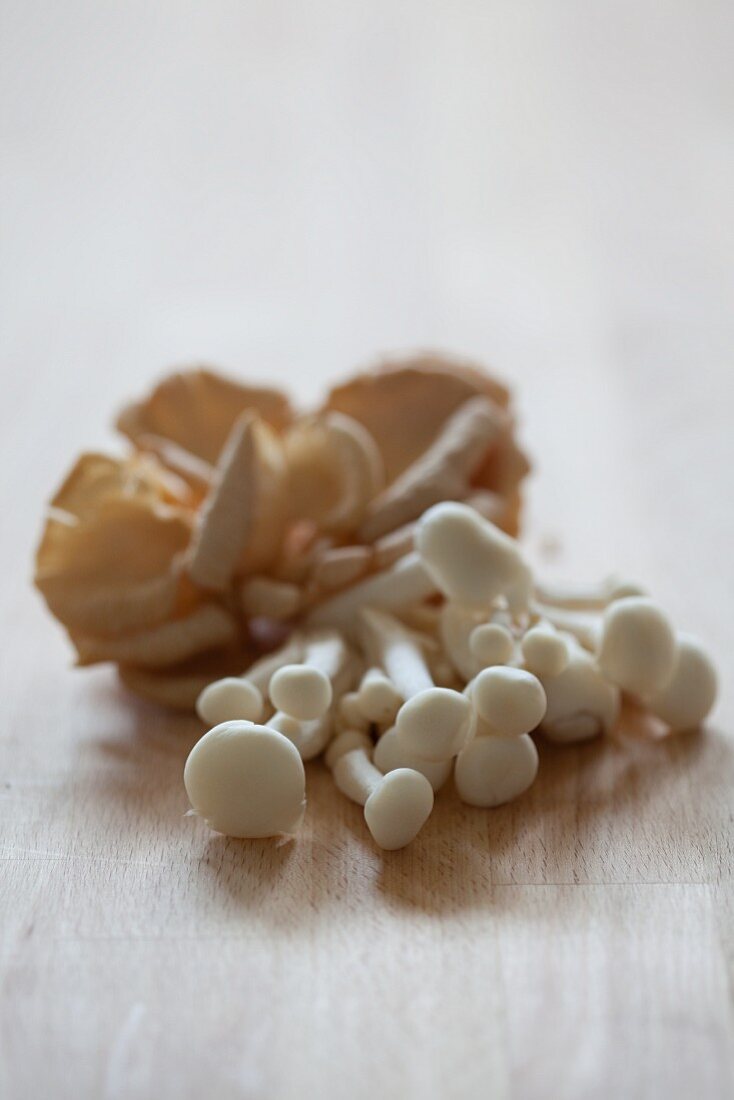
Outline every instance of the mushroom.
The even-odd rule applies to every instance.
[[[521,640],[520,645],[524,666],[526,670],[540,677],[559,675],[568,664],[570,657],[568,644],[559,632],[546,620],[541,619],[526,631]]]
[[[231,645],[238,637],[238,624],[230,612],[218,604],[202,603],[188,613],[138,632],[104,639],[71,630],[70,635],[77,649],[79,666],[84,666],[108,660],[149,668],[159,668],[174,665],[206,651]]]
[[[558,675],[540,677],[546,696],[546,711],[539,728],[548,739],[557,742],[573,742],[586,740],[610,731],[618,720],[620,708],[620,693],[618,687],[606,679],[598,669],[592,657],[573,641],[570,645],[570,657],[567,667]]]
[[[470,695],[479,716],[495,736],[516,737],[533,731],[541,722],[546,712],[546,696],[541,682],[532,674],[522,669],[500,666],[495,666],[482,670],[471,683]]]
[[[305,619],[310,626],[332,625],[339,628],[349,636],[354,636],[358,629],[358,612],[365,606],[390,610],[401,610],[436,594],[436,585],[417,554],[409,554],[399,560],[393,567],[363,580],[316,605]]]
[[[460,798],[469,805],[485,808],[492,808],[511,801],[525,792],[536,778],[539,763],[537,749],[531,737],[524,734],[513,738],[490,736],[480,736],[471,741],[458,755],[455,766],[455,782]]]
[[[468,639],[468,646],[472,661],[472,676],[481,669],[509,663],[514,653],[514,639],[510,629],[501,622],[485,622],[473,628]]]
[[[431,445],[378,496],[369,505],[358,535],[368,543],[418,518],[428,507],[441,501],[459,499],[468,494],[471,475],[480,464],[489,447],[499,438],[505,426],[506,416],[485,397],[474,397],[462,404],[446,421]]]
[[[645,705],[676,733],[697,728],[709,714],[715,702],[718,688],[716,671],[710,658],[698,640],[690,635],[679,632],[676,637],[676,649],[675,660],[671,677],[662,689],[646,698]]]
[[[418,771],[427,778],[436,793],[442,788],[451,774],[453,763],[451,758],[441,761],[431,762],[405,749],[399,739],[394,726],[387,729],[378,740],[373,753],[373,763],[382,773],[386,774],[399,768],[408,768]]]
[[[354,691],[348,691],[340,696],[336,705],[335,721],[338,732],[343,732],[349,730],[354,730],[365,733],[369,730],[372,723],[364,713],[360,704],[358,692]]]
[[[369,830],[377,845],[386,850],[397,850],[407,845],[414,839],[429,817],[433,807],[434,797],[433,789],[428,779],[420,772],[407,768],[400,768],[383,775],[371,762],[366,748],[358,747],[332,757],[332,768],[335,784],[346,796],[364,807],[364,817]]]
[[[366,648],[374,660],[383,668],[398,691],[406,701],[400,709],[396,719],[397,736],[405,749],[432,761],[442,761],[456,754],[469,738],[474,723],[471,702],[459,692],[446,688],[436,687],[429,668],[415,635],[395,618],[373,608],[365,608],[361,613]]]
[[[293,618],[300,609],[302,600],[302,589],[294,583],[263,576],[253,576],[244,580],[239,588],[240,604],[243,612],[247,618],[264,617],[280,621]]]
[[[275,672],[270,682],[270,697],[273,705],[291,718],[301,721],[307,721],[321,718],[330,707],[332,699],[332,685],[328,677],[319,669],[303,664],[285,666]]]
[[[371,563],[372,554],[369,548],[356,545],[354,546],[330,547],[314,557],[310,578],[318,590],[334,590],[352,583],[366,573]]]
[[[228,721],[215,726],[196,743],[187,759],[184,772],[184,782],[193,810],[214,830],[234,837],[257,838],[296,833],[305,810],[305,774],[302,760],[295,746],[285,737],[271,728],[246,721]]]
[[[635,582],[616,575],[611,575],[595,586],[573,586],[566,584],[556,584],[535,581],[535,597],[541,603],[566,609],[587,611],[602,610],[614,600],[629,596],[646,596],[644,589]]]
[[[338,412],[328,412],[298,421],[284,438],[292,516],[312,520],[321,531],[340,533],[354,530],[364,515],[369,503],[384,483],[384,472],[380,453],[371,435],[357,420]]]
[[[196,710],[199,717],[210,727],[229,721],[242,720],[258,722],[262,716],[264,704],[262,694],[254,684],[240,677],[226,677],[209,684],[200,694],[196,703]]]
[[[325,712],[317,718],[310,720],[299,720],[281,710],[279,710],[268,719],[267,725],[289,739],[295,746],[304,762],[314,758],[324,750],[331,740],[333,729],[333,718],[330,711]]]
[[[391,680],[382,669],[373,667],[367,669],[362,678],[357,693],[357,705],[367,720],[384,728],[392,724],[404,700],[402,696]]]
[[[517,545],[513,540],[467,505],[456,502],[447,502],[432,506],[417,523],[416,548],[423,565],[438,587],[448,599],[469,606],[489,608],[497,597],[504,596],[515,605],[522,606],[529,595],[529,576]]]
[[[606,677],[627,692],[644,697],[662,689],[672,674],[675,657],[675,635],[669,619],[650,598],[637,596],[624,596],[607,605],[601,616],[552,608],[546,605],[534,605],[535,612],[550,621],[556,628],[573,634],[588,649],[595,653],[599,667]]]
[[[170,442],[213,467],[217,463],[222,449],[236,422],[244,412],[252,412],[276,430],[281,431],[292,420],[292,411],[287,397],[280,391],[268,387],[247,386],[205,368],[195,368],[176,372],[161,380],[144,400],[128,406],[118,415],[116,427],[136,445],[143,439],[156,438]]]
[[[299,632],[294,632],[279,648],[261,657],[250,665],[242,675],[261,692],[263,697],[269,697],[269,688],[272,677],[278,669],[301,660],[305,649],[305,641],[303,635]]]
[[[245,413],[235,425],[220,458],[212,486],[199,512],[189,554],[188,569],[191,579],[203,587],[225,592],[235,574],[255,571],[269,565],[279,550],[285,525],[287,502],[285,474],[281,445],[271,428],[252,413]]]

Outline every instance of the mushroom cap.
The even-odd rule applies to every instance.
[[[500,623],[482,623],[473,630],[469,639],[469,647],[476,664],[482,668],[486,668],[496,665],[504,665],[512,658],[514,650],[514,641],[511,633],[508,628]]]
[[[303,664],[291,664],[278,669],[270,679],[269,694],[271,701],[276,708],[301,721],[317,719],[326,713],[332,701],[332,687],[331,682],[324,672],[317,668]]]
[[[455,670],[465,680],[471,679],[477,670],[475,657],[470,646],[470,638],[474,627],[486,621],[486,610],[446,601],[440,609],[439,618],[439,633],[444,653]]]
[[[364,806],[365,821],[376,843],[385,850],[397,850],[407,845],[414,839],[429,817],[434,804],[434,792],[429,780],[419,772],[408,768],[398,768],[385,776],[370,795]]]
[[[568,664],[570,657],[569,648],[565,639],[549,624],[541,622],[533,626],[526,632],[521,641],[521,649],[527,670],[539,676],[555,676],[560,674]]]
[[[212,727],[221,723],[236,720],[256,722],[262,717],[263,697],[256,685],[241,677],[225,677],[209,684],[199,695],[196,704],[197,713],[203,722]]]
[[[463,748],[473,731],[474,717],[471,701],[466,695],[450,689],[433,687],[418,693],[402,705],[396,719],[396,729],[399,742],[408,751],[432,762],[442,761],[452,757]]]
[[[442,761],[428,761],[406,750],[399,741],[395,727],[391,727],[382,734],[373,752],[373,763],[384,775],[400,768],[408,768],[418,771],[427,778],[435,793],[444,785],[451,773],[452,767],[452,758]]]
[[[516,737],[528,733],[539,725],[546,711],[546,696],[542,684],[533,674],[521,669],[503,666],[494,666],[481,671],[474,680],[471,695],[479,715],[499,737]]]
[[[577,646],[572,652],[568,665],[559,675],[544,677],[543,684],[546,696],[546,712],[540,727],[546,737],[555,742],[574,742],[586,740],[611,730],[619,717],[620,703],[620,693],[618,687],[603,677],[590,655]]]
[[[488,607],[497,596],[506,593],[516,594],[525,590],[525,567],[515,542],[469,506],[456,502],[443,502],[428,509],[417,523],[416,549],[426,569],[446,597],[461,604]]]
[[[711,659],[697,639],[687,634],[679,633],[677,637],[676,658],[672,677],[662,690],[646,700],[646,704],[652,712],[668,724],[673,731],[679,732],[694,729],[700,725],[712,709],[716,699],[718,686],[716,670]]]
[[[514,738],[488,736],[475,738],[457,757],[455,768],[455,779],[457,790],[462,801],[470,805],[486,808],[498,806],[510,801],[525,792],[535,780],[539,763],[537,750],[532,738],[525,734]]]
[[[630,596],[617,599],[607,607],[603,617],[597,659],[601,671],[622,689],[634,694],[645,696],[662,689],[672,675],[676,656],[676,643],[674,631],[667,617],[653,601],[645,597]]]
[[[366,672],[359,687],[358,693],[358,705],[365,718],[372,722],[384,726],[393,722],[404,700],[390,679],[381,670],[372,668]]]
[[[189,754],[184,771],[184,783],[194,811],[214,830],[234,837],[259,838],[295,832],[300,824],[305,808],[305,774],[302,760],[295,746],[283,735],[268,727],[245,721],[228,721],[215,726],[200,739]]]
[[[369,503],[384,483],[384,469],[378,447],[368,430],[356,420],[342,413],[331,411],[302,420],[294,425],[286,435],[284,443],[288,472],[292,516],[314,521],[320,530],[339,533],[353,530],[362,519]]]

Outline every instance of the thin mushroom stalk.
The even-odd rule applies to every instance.
[[[407,750],[432,761],[442,761],[456,754],[467,741],[472,731],[473,713],[470,701],[463,694],[448,688],[436,687],[427,661],[414,635],[395,618],[372,608],[365,608],[362,613],[365,644],[377,663],[382,667],[405,700],[396,718],[397,736]]]
[[[422,773],[406,768],[400,768],[383,775],[372,763],[365,748],[355,748],[343,753],[333,762],[333,774],[336,785],[346,796],[364,807],[364,817],[369,830],[378,846],[386,850],[398,850],[411,842],[422,828],[432,811],[434,798],[433,789],[428,779]]]

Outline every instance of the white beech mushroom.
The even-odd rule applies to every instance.
[[[376,498],[370,504],[359,534],[364,541],[369,542],[417,518],[430,506],[442,501],[460,498],[468,493],[470,475],[477,469],[492,443],[499,439],[506,427],[506,416],[488,400],[482,397],[475,397],[464,403],[447,419],[433,443]]]
[[[244,721],[228,721],[215,726],[198,741],[189,754],[184,771],[184,782],[193,810],[214,830],[233,837],[257,838],[296,833],[305,812],[305,774],[302,760],[295,746],[285,737],[271,728]]]
[[[308,631],[304,636],[301,662],[284,665],[275,672],[270,682],[269,691],[271,700],[275,706],[293,718],[305,721],[320,718],[331,705],[333,697],[341,695],[351,684],[355,668],[352,653],[341,633],[331,628]]]
[[[520,605],[530,596],[527,566],[523,561],[516,542],[464,503],[447,502],[431,507],[419,520],[416,538],[416,549],[426,569],[444,595],[459,604],[489,608],[500,594]]]
[[[612,574],[596,585],[590,586],[576,586],[535,581],[535,598],[541,603],[565,609],[587,611],[602,610],[610,603],[618,599],[629,596],[646,596],[644,589],[635,582]]]
[[[269,698],[269,688],[272,677],[277,670],[287,665],[298,662],[302,659],[305,647],[304,636],[299,632],[294,632],[278,649],[266,654],[251,664],[243,675],[244,679],[256,686],[263,696]]]
[[[559,675],[568,664],[570,657],[568,643],[556,629],[546,620],[539,620],[525,632],[520,642],[523,664],[526,670],[540,677],[547,675]]]
[[[672,732],[681,732],[697,728],[709,714],[715,702],[718,688],[716,671],[710,658],[698,640],[688,634],[678,633],[676,640],[676,653],[672,676],[661,690],[645,699],[646,707],[669,726]]]
[[[358,688],[357,695],[357,705],[366,718],[371,722],[383,728],[393,723],[404,699],[391,680],[382,669],[371,667],[364,674]]]
[[[284,439],[284,445],[288,474],[291,514],[296,517],[312,520],[321,531],[341,533],[353,530],[361,520],[369,504],[384,483],[384,470],[381,455],[371,435],[363,425],[349,416],[332,411],[303,419],[291,427]]]
[[[335,723],[338,731],[342,732],[350,729],[365,732],[371,727],[371,720],[364,714],[359,701],[359,694],[355,691],[346,691],[339,697],[335,710]]]
[[[473,713],[470,701],[459,692],[435,686],[429,667],[415,635],[395,618],[372,608],[364,608],[361,614],[367,651],[387,674],[399,692],[406,700],[396,718],[397,736],[406,749],[432,761],[444,760],[456,754],[470,736],[473,722]]]
[[[536,777],[538,769],[538,753],[532,738],[526,734],[512,738],[485,736],[476,737],[458,756],[455,765],[455,782],[460,798],[469,805],[485,808],[492,808],[508,802],[523,794],[532,784]]]
[[[433,789],[428,779],[421,773],[409,768],[399,768],[384,775],[371,763],[366,748],[357,748],[343,753],[334,762],[332,768],[335,784],[346,796],[364,807],[364,817],[369,830],[377,845],[386,850],[397,850],[404,847],[414,839],[429,817],[433,807],[434,797]]]
[[[468,639],[468,646],[473,662],[472,675],[484,668],[506,664],[512,659],[514,652],[514,641],[511,631],[500,622],[487,622],[474,627]]]
[[[401,743],[394,726],[386,730],[379,739],[373,751],[373,763],[382,773],[386,774],[399,768],[408,768],[418,771],[428,779],[434,791],[438,792],[452,773],[453,763],[452,758],[442,761],[431,762],[405,749]]]
[[[393,567],[363,580],[316,605],[309,614],[306,621],[311,626],[331,625],[339,628],[349,636],[354,636],[358,629],[358,612],[365,606],[394,611],[412,606],[435,594],[438,589],[417,554],[409,554],[399,560]]]
[[[328,747],[325,754],[325,763],[331,771],[340,757],[356,749],[361,749],[370,754],[372,750],[372,740],[366,732],[355,729],[345,729],[337,734]]]
[[[333,715],[329,710],[319,717],[311,720],[300,720],[293,717],[281,710],[277,710],[267,721],[267,726],[279,732],[294,744],[304,762],[314,758],[324,751],[331,740],[333,729]]]
[[[262,694],[255,684],[240,677],[227,677],[210,683],[200,694],[196,703],[197,715],[210,727],[232,720],[244,720],[256,723],[261,719],[264,705]]]
[[[572,742],[583,741],[611,731],[619,717],[620,707],[620,692],[618,687],[606,679],[599,670],[591,655],[574,642],[570,644],[570,657],[567,667],[558,675],[541,677],[546,697],[546,711],[539,728],[547,738],[555,742]]]
[[[669,618],[649,597],[625,596],[610,602],[600,616],[588,613],[566,611],[539,604],[534,605],[535,612],[550,621],[556,628],[573,634],[585,648],[595,653],[599,667],[606,677],[627,692],[644,697],[662,689],[672,674],[675,657],[675,634]]]
[[[546,713],[546,696],[541,682],[532,674],[523,669],[503,666],[493,666],[480,672],[471,683],[470,695],[479,716],[490,728],[495,735],[503,737],[515,737],[529,733],[539,725]]]

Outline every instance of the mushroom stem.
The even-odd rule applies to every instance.
[[[406,701],[398,712],[396,720],[397,735],[405,749],[432,761],[442,761],[456,754],[466,742],[472,730],[473,714],[471,703],[465,696],[449,688],[436,687],[429,667],[415,636],[393,617],[372,608],[364,608],[361,614],[366,646],[377,663],[383,667],[397,689]]]
[[[423,601],[437,592],[437,586],[429,576],[418,555],[411,553],[400,559],[393,567],[377,575],[371,576],[315,606],[307,617],[308,626],[334,626],[340,629],[349,637],[353,637],[358,629],[357,614],[361,608],[367,606],[389,610],[398,610]]]
[[[242,678],[247,680],[256,687],[265,698],[269,695],[269,684],[274,673],[281,668],[300,661],[304,651],[304,644],[303,635],[294,632],[282,646],[258,659],[242,674]]]
[[[434,799],[433,789],[428,779],[420,772],[407,768],[399,768],[384,775],[373,765],[365,748],[356,748],[341,755],[333,765],[333,774],[336,785],[347,797],[364,807],[365,821],[375,842],[385,850],[398,850],[412,841],[430,816]]]
[[[551,582],[535,582],[535,599],[540,603],[572,611],[601,611],[611,602],[622,597],[634,595],[646,595],[645,591],[637,583],[623,578],[617,575],[611,575],[595,585],[587,586],[576,586],[565,584],[555,584]]]
[[[319,755],[328,745],[332,735],[333,727],[333,721],[331,713],[327,712],[317,719],[306,721],[299,721],[291,717],[282,711],[277,711],[267,722],[268,727],[280,733],[295,745],[303,761],[307,761]]]
[[[531,612],[539,620],[548,622],[555,630],[573,635],[584,648],[592,652],[596,650],[600,639],[601,625],[600,614],[589,610],[585,611],[575,611],[534,601],[531,605]]]

